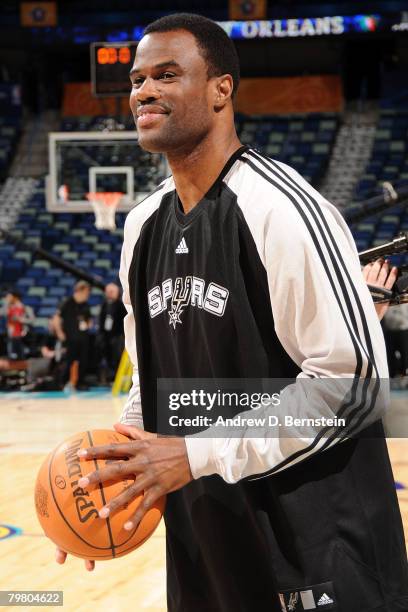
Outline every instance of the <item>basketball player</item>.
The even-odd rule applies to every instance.
[[[156,386],[158,378],[297,378],[310,382],[336,379],[363,380],[367,387],[388,376],[383,336],[373,303],[362,276],[354,242],[341,214],[289,167],[240,144],[235,131],[232,101],[239,83],[239,64],[232,42],[218,25],[198,15],[168,15],[148,26],[139,45],[131,75],[131,106],[142,148],[166,154],[172,173],[146,200],[132,210],[126,222],[120,275],[124,289],[126,345],[135,368],[134,383],[117,429],[134,440],[129,443],[80,451],[83,458],[129,457],[79,481],[84,486],[137,473],[135,484],[99,512],[104,519],[143,490],[145,499],[124,529],[133,529],[156,499],[166,493],[167,587],[169,612],[257,612],[315,610],[396,612],[408,609],[408,573],[401,520],[381,422],[372,418],[370,402],[354,395],[341,409],[347,424],[310,437],[250,436],[247,431],[229,436],[156,437],[159,420],[166,417],[158,408]],[[299,415],[305,408],[318,414],[336,414],[324,395],[307,396],[305,405],[295,384],[288,407]],[[58,561],[63,562],[66,554],[59,550]]]

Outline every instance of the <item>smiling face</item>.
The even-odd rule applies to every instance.
[[[208,67],[193,35],[185,30],[178,30],[168,32],[147,34],[139,43],[131,75],[132,89],[130,100],[130,106],[135,120],[140,146],[151,152],[169,153],[179,151],[191,151],[211,130],[215,115],[213,101],[216,88],[215,78],[208,79]]]

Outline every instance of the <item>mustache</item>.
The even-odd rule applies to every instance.
[[[142,103],[138,103],[136,110],[136,115],[139,115],[141,112],[146,111],[156,112],[159,111],[166,113],[169,113],[171,110],[170,106],[166,104],[161,103],[159,104],[152,102],[146,102]]]

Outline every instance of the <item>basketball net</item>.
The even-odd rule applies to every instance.
[[[115,214],[123,194],[120,192],[92,192],[87,193],[87,197],[93,208],[95,216],[95,227],[98,229],[106,229],[112,231],[116,229],[115,218]]]

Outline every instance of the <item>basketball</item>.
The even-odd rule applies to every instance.
[[[103,469],[111,460],[86,460],[78,458],[77,453],[79,449],[114,443],[129,443],[129,438],[114,431],[104,430],[92,430],[75,434],[60,444],[47,456],[38,473],[35,489],[35,506],[39,521],[46,535],[60,548],[70,554],[84,559],[97,560],[106,560],[125,555],[141,545],[153,534],[161,519],[165,505],[165,497],[159,499],[156,503],[145,515],[137,527],[130,532],[122,527],[134,513],[142,499],[142,495],[137,496],[129,505],[113,513],[108,519],[101,519],[97,512],[109,501],[123,492],[132,483],[132,479],[91,485],[85,489],[79,487],[78,480],[97,469]]]

